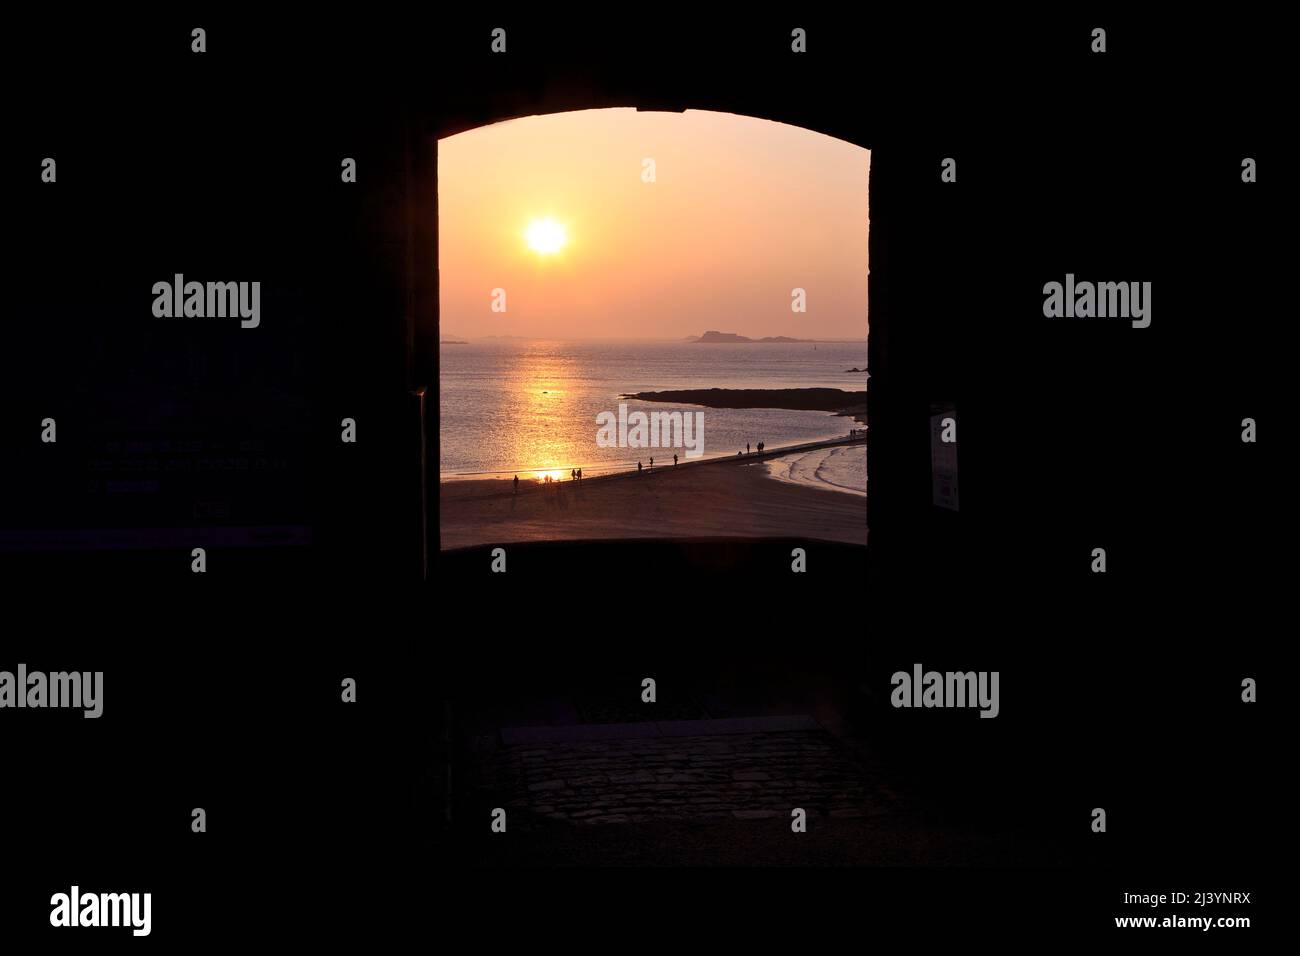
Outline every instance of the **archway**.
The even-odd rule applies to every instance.
[[[703,406],[709,411],[710,454],[688,442],[682,465],[736,453],[743,463],[757,453],[760,435],[769,471],[788,485],[865,495],[869,150],[795,126],[712,111],[657,112],[605,109],[527,117],[461,132],[436,144],[439,199],[439,476],[475,481],[477,498],[507,496],[490,485],[513,474],[548,484],[581,471],[609,478],[647,458],[653,476],[659,417],[676,416],[673,447],[680,447],[681,412],[633,411],[630,431],[620,402],[617,441],[590,443],[590,418],[616,415],[599,409],[613,391],[633,400]],[[629,521],[635,500],[610,508],[623,518],[611,527],[609,514],[591,522],[593,507],[522,517],[518,481],[492,528],[455,529],[459,545],[511,540],[511,535],[589,538],[698,534],[825,538],[865,544],[865,503],[847,509],[840,494],[790,495],[788,487],[764,508],[762,481],[706,509],[714,524],[661,507],[654,524]],[[443,500],[442,517],[462,511],[464,484]],[[588,346],[613,336],[644,341],[636,349]],[[637,431],[637,415],[650,420],[649,451]],[[475,522],[492,522],[488,506],[476,506]],[[548,346],[529,350],[514,343],[534,338]],[[529,434],[533,421],[545,423],[543,434]],[[718,492],[716,480],[696,496]],[[857,447],[831,447],[839,437]]]

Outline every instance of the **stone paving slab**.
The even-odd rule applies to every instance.
[[[508,746],[523,744],[659,737],[687,737],[811,730],[816,730],[820,727],[814,719],[805,715],[744,718],[695,719],[674,721],[523,727],[504,728],[501,732],[502,742]]]
[[[809,717],[791,717],[512,729],[501,734],[505,745],[492,755],[483,782],[496,804],[525,812],[523,819],[584,826],[664,821],[789,819],[791,808],[802,807],[810,818],[872,818],[896,812],[901,803],[880,770],[866,765]]]

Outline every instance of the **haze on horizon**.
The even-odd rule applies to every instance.
[[[750,336],[865,340],[867,333],[868,150],[803,128],[743,116],[705,111],[669,113],[603,109],[522,118],[471,130],[439,141],[440,331],[443,337],[634,338],[680,339],[714,330]],[[807,312],[791,312],[791,291],[806,289]],[[493,289],[506,292],[506,312],[491,311]],[[655,183],[642,181],[645,158],[655,160]]]

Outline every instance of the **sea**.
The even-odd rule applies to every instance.
[[[675,450],[685,460],[684,449],[600,447],[596,439],[600,412],[618,414],[621,401],[629,411],[704,411],[703,457],[735,456],[741,448],[763,441],[768,449],[844,436],[860,424],[850,417],[819,411],[768,409],[718,409],[671,403],[649,403],[619,398],[623,393],[696,388],[763,389],[827,387],[859,392],[867,389],[867,373],[847,370],[867,367],[867,342],[769,343],[702,343],[661,341],[478,340],[440,346],[439,408],[440,480],[503,477],[568,477],[571,469],[582,468],[585,476],[628,469],[655,456],[657,466],[670,463]]]

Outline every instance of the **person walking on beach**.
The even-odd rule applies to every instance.
[[[746,450],[746,454],[750,454],[750,443],[747,442],[745,452]]]
[[[518,494],[519,480],[517,473],[513,480],[513,492],[516,496]]]
[[[674,467],[676,467],[678,463],[678,456],[675,452],[673,456],[674,463]]]
[[[579,482],[582,480],[582,468],[578,468],[576,473],[576,477]]]
[[[760,441],[757,446],[758,453],[762,453],[764,449],[764,442]]]
[[[571,480],[576,481],[577,475],[576,469],[571,469]]]
[[[649,470],[653,471],[653,466],[654,460],[652,456],[649,460]]]
[[[638,472],[639,474],[642,470],[642,464],[639,460],[638,463]]]

